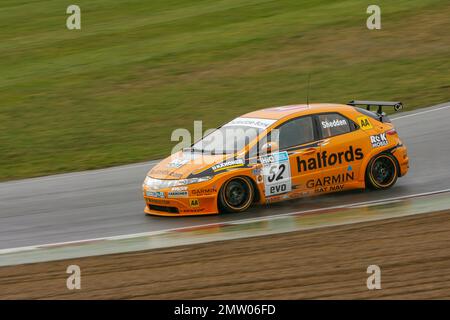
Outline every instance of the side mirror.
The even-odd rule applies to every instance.
[[[264,144],[261,149],[261,152],[264,154],[268,154],[273,153],[279,150],[279,147],[277,143],[275,142],[270,142],[265,144]]]

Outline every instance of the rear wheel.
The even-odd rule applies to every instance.
[[[246,210],[250,206],[253,201],[254,197],[254,191],[253,186],[249,178],[243,177],[237,177],[231,179],[224,183],[219,193],[219,207],[222,212],[241,212]]]
[[[393,186],[397,180],[398,176],[398,168],[396,160],[394,156],[387,153],[383,153],[376,156],[370,161],[368,166],[366,170],[366,182],[370,188],[375,189],[387,189]]]

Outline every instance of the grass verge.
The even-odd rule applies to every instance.
[[[450,19],[449,1],[425,0],[378,1],[382,14],[382,30],[369,31],[366,27],[368,1],[228,0],[154,0],[150,1],[132,0],[118,2],[103,0],[78,0],[82,15],[82,30],[70,31],[65,28],[66,10],[71,1],[2,0],[0,7],[0,180],[4,180],[103,167],[158,158],[167,155],[176,142],[170,142],[171,131],[180,127],[192,129],[194,120],[204,120],[204,129],[214,127],[242,113],[264,107],[305,102],[307,76],[311,74],[311,102],[345,102],[352,99],[402,100],[409,109],[450,100]]]

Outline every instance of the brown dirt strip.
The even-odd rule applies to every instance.
[[[429,214],[306,231],[149,251],[75,259],[0,268],[0,299],[328,299],[332,298],[349,299],[387,298],[426,299],[450,299],[450,211]],[[81,290],[69,291],[66,287],[66,267],[72,264],[80,265],[82,274]],[[371,263],[381,267],[382,290],[368,290],[366,286],[367,268]]]

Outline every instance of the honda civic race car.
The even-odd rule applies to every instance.
[[[163,160],[149,171],[143,185],[143,196],[146,204],[144,212],[148,214],[171,216],[213,214],[223,212],[243,212],[255,203],[262,204],[358,188],[385,189],[392,187],[399,178],[407,173],[409,166],[407,151],[392,123],[382,110],[384,106],[393,107],[396,112],[403,107],[400,102],[369,101],[352,101],[347,104],[317,104],[295,105],[270,108],[248,113],[229,122],[210,133],[189,147],[181,150]],[[370,111],[375,106],[378,110]]]

